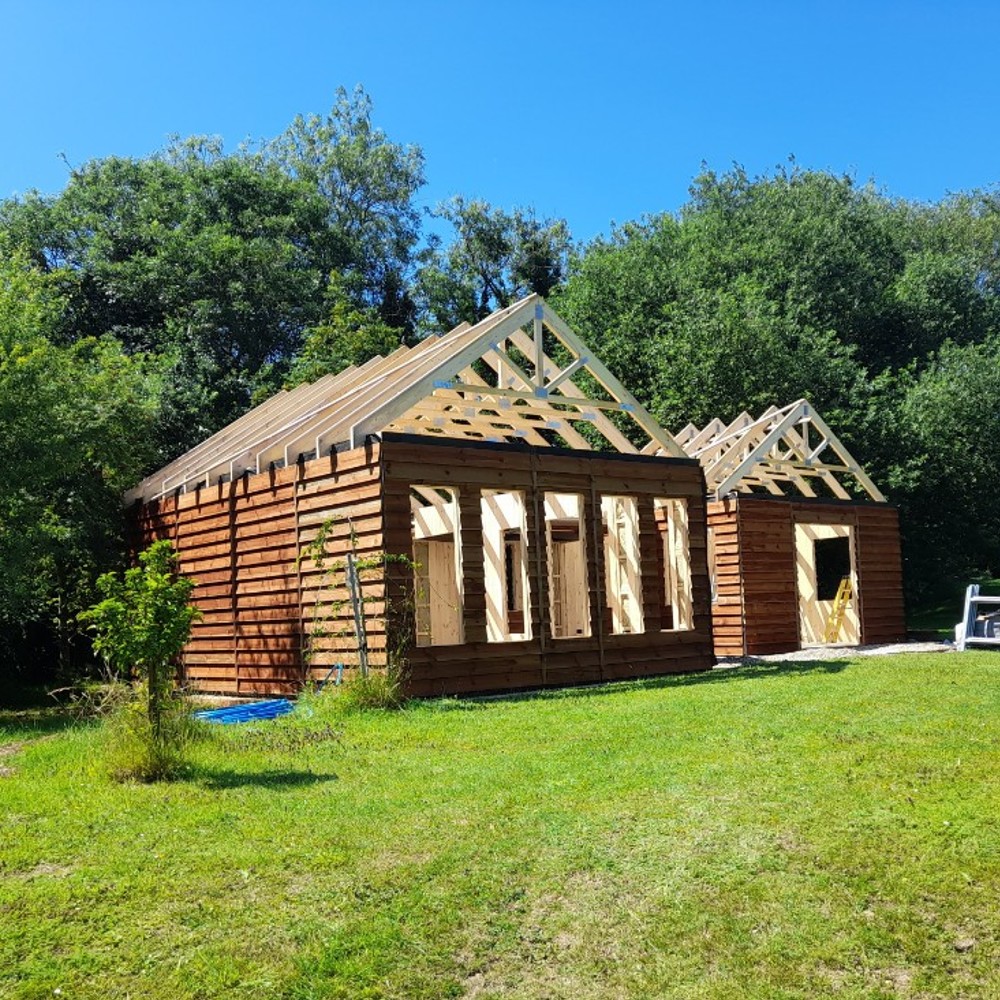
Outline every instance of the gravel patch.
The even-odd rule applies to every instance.
[[[942,653],[955,651],[954,644],[947,642],[906,642],[887,644],[815,646],[785,653],[742,657],[720,658],[715,669],[725,669],[743,665],[789,661],[803,661],[849,659],[861,656],[872,656],[908,653]]]

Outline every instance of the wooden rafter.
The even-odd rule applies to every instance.
[[[884,502],[884,496],[822,418],[806,400],[799,400],[780,409],[772,406],[756,419],[744,412],[727,426],[717,418],[701,429],[689,424],[676,437],[687,454],[702,463],[709,492],[720,498],[734,492],[752,492],[763,490],[772,495],[786,495],[786,486],[807,497],[816,497],[814,483],[822,483],[834,497],[847,500],[852,496],[842,480],[852,480],[873,500]]]
[[[446,334],[428,337],[412,348],[402,347],[388,355],[273,397],[145,480],[125,497],[128,502],[196,489],[325,454],[336,447],[361,445],[371,435],[387,430],[488,441],[522,440],[539,447],[561,444],[590,451],[603,440],[622,453],[657,452],[684,458],[682,449],[539,296],[531,295],[473,325],[465,323]],[[558,344],[568,357],[558,364],[545,353],[546,336]],[[637,447],[618,424],[628,421],[647,443]],[[586,374],[601,388],[596,395],[584,390]]]

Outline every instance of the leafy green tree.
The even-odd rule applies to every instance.
[[[609,241],[596,240],[574,264],[568,284],[557,295],[556,306],[612,368],[667,427],[678,428],[690,421],[701,424],[715,416],[732,417],[745,408],[753,411],[806,396],[833,418],[855,409],[864,390],[864,373],[852,347],[841,342],[832,331],[811,326],[790,315],[756,274],[733,272],[725,281],[705,282],[700,273],[702,247],[696,245],[705,234],[693,238],[679,219],[664,216],[618,229]]]
[[[467,200],[459,196],[440,206],[435,215],[452,225],[455,235],[451,244],[443,247],[439,237],[432,235],[417,277],[418,295],[431,323],[437,328],[449,329],[463,321],[475,323],[499,308],[505,308],[532,291],[547,297],[564,277],[571,241],[568,225],[561,219],[538,220],[531,210],[518,209],[508,212],[480,200]]]
[[[995,402],[1000,396],[1000,335],[976,345],[945,344],[928,367],[908,383],[900,407],[901,439],[896,441],[896,462],[893,470],[905,508],[914,588],[931,590],[942,575],[963,580],[975,575],[1000,573],[1000,510],[995,499],[1000,491],[1000,411]]]
[[[343,281],[334,274],[327,290],[329,313],[324,322],[306,331],[301,351],[293,361],[286,383],[288,389],[304,382],[312,382],[327,374],[336,374],[350,366],[358,366],[379,355],[386,356],[400,346],[404,331],[386,325],[373,307],[359,307],[346,292]]]
[[[236,416],[246,407],[256,374],[266,364],[295,352],[302,329],[319,316],[323,275],[311,262],[310,247],[322,237],[325,224],[321,200],[275,167],[248,156],[226,156],[216,143],[191,141],[174,145],[163,154],[143,160],[112,158],[96,161],[74,172],[65,191],[55,198],[8,202],[0,211],[0,226],[60,281],[68,303],[57,334],[65,344],[91,334],[112,334],[131,352],[151,352],[174,359],[178,378],[167,384],[170,407],[191,421],[193,434],[182,434],[183,420],[158,441],[164,460]],[[184,408],[190,398],[199,408]]]
[[[253,397],[278,388],[301,347],[304,330],[321,323],[327,313],[326,288],[330,272],[342,274],[346,292],[359,309],[374,308],[384,324],[412,329],[414,320],[409,284],[420,223],[412,198],[424,181],[421,151],[393,143],[371,121],[371,103],[361,90],[349,96],[341,90],[330,115],[297,119],[279,139],[228,153],[217,139],[175,140],[165,151],[144,159],[112,157],[93,161],[72,172],[66,190],[48,199],[35,193],[0,204],[0,248],[17,248],[58,282],[66,303],[52,337],[65,345],[87,336],[111,334],[131,353],[150,352],[166,361],[162,422],[157,429],[158,462],[174,457],[245,411]]]
[[[167,777],[177,768],[184,731],[183,713],[174,702],[174,661],[190,636],[192,624],[201,617],[201,612],[189,602],[195,583],[177,573],[176,556],[169,540],[158,540],[139,555],[139,565],[126,570],[122,578],[112,572],[101,576],[96,584],[104,599],[79,615],[79,620],[95,632],[94,648],[117,671],[138,681],[146,715],[142,729],[131,731],[139,739],[125,776],[152,779]]]
[[[413,199],[425,182],[423,153],[417,146],[393,143],[382,130],[372,124],[372,101],[360,86],[351,93],[340,87],[330,112],[324,115],[297,116],[285,132],[264,147],[265,158],[318,194],[325,204],[327,227],[320,264],[324,274],[338,272],[360,304],[376,307],[383,322],[395,327],[413,326],[413,304],[408,292],[409,275],[420,234],[420,216]]]
[[[931,206],[891,200],[870,185],[858,187],[850,178],[792,168],[754,179],[738,167],[722,175],[706,170],[694,182],[691,199],[677,215],[660,215],[620,227],[573,258],[566,286],[557,290],[556,306],[651,410],[670,428],[806,397],[815,403],[902,510],[911,590],[927,577],[995,564],[995,523],[987,508],[1000,485],[988,444],[970,459],[972,408],[993,392],[1000,319],[1000,199],[991,191],[958,195]],[[958,527],[981,515],[983,530]]]
[[[115,562],[122,547],[121,491],[133,484],[150,455],[149,432],[156,412],[157,372],[143,357],[128,357],[112,339],[85,339],[68,346],[58,346],[44,335],[58,323],[62,306],[53,276],[40,273],[23,256],[0,257],[0,426],[4,428],[6,459],[0,468],[0,626],[7,636],[6,648],[12,648],[28,624],[45,621],[54,631],[63,668],[68,668],[73,655],[76,611],[87,602],[94,577]]]

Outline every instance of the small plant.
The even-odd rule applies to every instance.
[[[390,597],[387,576],[392,566],[401,566],[411,577],[416,564],[409,556],[382,552],[359,556],[356,549],[357,537],[352,524],[348,518],[348,540],[351,551],[342,559],[331,559],[327,547],[339,518],[328,518],[321,525],[314,539],[300,552],[296,565],[299,570],[306,559],[322,574],[320,589],[330,591],[342,589],[357,595],[354,601],[337,600],[317,601],[313,610],[313,621],[308,633],[304,657],[307,668],[328,639],[354,637],[358,651],[358,667],[339,689],[338,702],[344,710],[397,709],[406,702],[405,690],[408,673],[408,660],[416,616],[412,581],[396,586],[396,597]],[[366,629],[366,608],[384,599],[383,619],[387,626],[387,643],[384,667],[369,668]],[[385,598],[364,593],[364,585],[371,578],[386,583]],[[350,625],[346,623],[343,611],[351,608]]]
[[[182,765],[183,749],[194,728],[182,699],[175,697],[173,661],[189,638],[191,627],[202,613],[188,603],[195,583],[177,574],[175,553],[169,540],[159,540],[139,555],[139,565],[127,570],[122,578],[111,572],[100,577],[96,585],[105,598],[78,617],[95,632],[94,647],[113,669],[134,680],[135,697],[112,712],[108,725],[111,770],[119,777],[155,780],[172,776]]]
[[[375,709],[399,709],[406,701],[400,673],[390,665],[384,671],[374,670],[365,675],[358,673],[341,686],[338,697],[339,704],[345,711],[361,711]]]
[[[202,725],[191,715],[181,698],[172,698],[162,713],[158,730],[154,730],[145,706],[145,683],[136,685],[135,696],[111,712],[104,725],[104,737],[105,763],[108,771],[115,780],[150,782],[173,779],[185,770],[187,746],[200,734]]]

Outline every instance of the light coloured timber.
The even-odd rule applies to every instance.
[[[674,440],[631,395],[612,373],[600,362],[576,336],[566,323],[541,299],[545,323],[565,347],[577,356],[587,355],[589,359],[586,368],[611,396],[629,407],[629,415],[651,438],[658,441],[665,453],[674,457],[686,457],[680,447]]]
[[[478,335],[468,330],[464,330],[456,336],[429,337],[408,352],[396,366],[361,385],[347,397],[342,399],[323,421],[314,422],[309,432],[315,435],[315,441],[309,444],[305,438],[294,443],[304,448],[307,444],[320,456],[330,447],[341,443],[350,437],[350,427],[360,413],[369,413],[413,381],[421,372],[434,371],[459,343],[465,343]],[[497,319],[491,317],[485,323],[487,328]],[[474,329],[481,334],[482,324]]]
[[[232,501],[219,484],[236,481],[246,474],[272,470],[272,484],[291,484],[292,476],[281,475],[303,455],[325,458],[328,451],[347,442],[359,447],[384,428],[473,439],[523,439],[540,448],[551,443],[541,431],[552,430],[573,449],[590,450],[594,445],[573,423],[590,425],[621,453],[632,453],[638,449],[608,417],[608,411],[624,413],[665,453],[681,456],[681,450],[539,296],[531,295],[472,326],[463,324],[447,334],[430,337],[413,347],[402,347],[388,355],[273,397],[145,480],[127,496],[127,501],[162,499],[176,494],[182,500],[193,492],[200,504],[206,487],[219,490],[211,498],[224,506]],[[557,365],[544,353],[545,334],[550,333],[571,354],[568,364]],[[572,379],[574,375],[589,373],[610,398],[589,398]],[[497,372],[499,386],[488,386],[471,369],[481,359]],[[456,413],[476,410],[478,425],[472,428]],[[508,345],[524,354],[531,362],[523,367],[509,354]],[[300,475],[303,482],[315,478],[308,468]],[[495,409],[501,419],[493,420],[490,411]],[[177,512],[188,504],[177,503]]]
[[[841,479],[852,478],[873,501],[884,502],[885,497],[812,406],[805,400],[799,400],[780,409],[771,407],[755,420],[744,412],[726,426],[716,418],[701,429],[689,424],[676,436],[687,455],[702,462],[709,493],[718,498],[733,492],[753,493],[762,490],[776,497],[789,497],[783,486],[791,486],[802,496],[817,498],[812,481],[822,482],[835,498],[843,500],[853,499]]]
[[[626,454],[637,453],[637,449],[602,412],[601,408],[589,404],[586,408],[576,406],[577,410],[584,414],[586,419],[591,420],[596,429],[620,452]],[[566,373],[557,373],[556,379],[547,383],[546,387],[550,393],[550,401],[558,402],[561,406],[568,401],[564,399],[564,391],[561,387],[563,383],[579,398],[586,398],[584,392],[569,377],[559,380],[558,376]],[[531,343],[523,331],[516,331],[511,338],[512,343],[524,353]],[[590,355],[580,355],[573,364],[579,363],[579,370],[584,369]],[[557,365],[546,357],[547,370],[556,371]],[[559,390],[557,395],[551,396],[554,387]]]
[[[468,421],[470,427],[491,427],[493,434],[505,435],[504,427],[509,427],[513,431],[519,430],[535,432],[542,430],[552,430],[562,435],[571,447],[581,450],[592,450],[592,446],[569,422],[574,415],[561,411],[532,406],[520,407],[497,407],[485,403],[453,405],[449,402],[440,409],[432,405],[432,400],[427,400],[410,410],[400,422],[423,418],[430,421],[441,420],[440,427],[456,421]],[[392,424],[388,429],[397,429],[399,424]],[[583,421],[584,417],[576,415],[575,419]]]

